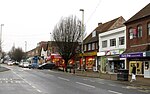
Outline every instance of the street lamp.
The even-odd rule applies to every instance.
[[[83,60],[83,52],[84,54],[83,47],[83,38],[84,26],[84,9],[80,9],[80,10],[82,13],[82,32],[81,30],[82,34],[81,32],[82,36],[81,34],[82,40],[81,41],[82,45],[81,46],[82,58],[82,64],[83,66],[84,64],[83,69],[86,69],[84,68],[85,66]]]
[[[1,24],[1,28],[0,35],[0,60],[2,56],[2,26],[4,26],[4,24]]]

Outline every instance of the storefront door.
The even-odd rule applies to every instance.
[[[150,78],[150,61],[145,61],[144,66],[144,78]]]

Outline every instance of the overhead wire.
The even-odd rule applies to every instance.
[[[85,24],[87,24],[93,16],[100,4],[102,0],[99,0],[99,1],[96,6],[94,10],[91,14],[87,20]]]

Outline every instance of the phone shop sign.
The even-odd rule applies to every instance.
[[[145,56],[143,52],[138,52],[140,53],[134,53],[122,54],[121,53],[120,58],[129,58],[140,57],[144,57]]]

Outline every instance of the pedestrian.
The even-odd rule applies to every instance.
[[[136,67],[137,66],[133,65],[132,72],[132,77],[130,82],[132,82],[136,80]]]

